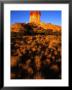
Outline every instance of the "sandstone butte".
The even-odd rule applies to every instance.
[[[42,27],[43,29],[50,30],[50,29],[54,31],[54,30],[57,31],[61,31],[61,26],[55,25],[54,24],[41,22],[40,19],[41,14],[40,11],[32,11],[30,12],[29,25],[31,22],[34,26],[34,24],[38,27]],[[25,25],[27,24],[24,23],[14,23],[16,24],[12,24],[11,27],[11,31],[14,32],[19,32],[20,30],[24,30],[25,29]]]

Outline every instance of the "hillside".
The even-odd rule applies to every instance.
[[[23,32],[25,34],[50,34],[48,33],[53,34],[54,32],[57,33],[61,34],[61,27],[53,24],[47,23],[49,24],[46,24],[41,22],[41,23],[38,24],[37,22],[37,24],[33,23],[26,23],[28,24],[22,23],[16,23],[11,25],[11,32]]]
[[[9,78],[14,79],[61,79],[61,27],[59,26],[54,25],[49,23],[48,24],[42,23],[38,24],[37,22],[37,24],[33,23],[26,23],[28,24],[22,23],[14,23],[16,24],[11,25],[11,77]]]

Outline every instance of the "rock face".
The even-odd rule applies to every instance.
[[[30,14],[30,23],[40,23],[40,17],[41,13],[38,11],[31,11]]]

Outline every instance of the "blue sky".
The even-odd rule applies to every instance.
[[[61,27],[61,11],[41,11],[41,15],[40,19],[42,22],[55,24],[56,25],[60,25]],[[11,17],[10,21],[11,19],[11,24],[18,23],[28,23],[29,21],[29,19],[30,11],[11,11]]]

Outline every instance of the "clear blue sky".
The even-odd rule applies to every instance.
[[[41,15],[40,19],[42,22],[56,24],[57,25],[61,25],[61,11],[41,11]],[[28,23],[29,21],[29,19],[30,11],[11,11],[11,24],[16,23]]]

